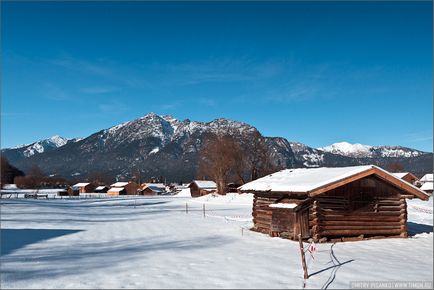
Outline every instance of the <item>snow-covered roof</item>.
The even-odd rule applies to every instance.
[[[392,173],[393,175],[397,177],[402,179],[402,178],[408,174],[410,173],[408,172],[399,172],[397,173]]]
[[[275,204],[270,204],[269,207],[276,208],[287,208],[291,209],[297,207],[297,204],[293,203],[277,203]]]
[[[15,184],[4,184],[3,187],[3,189],[18,189],[17,185]]]
[[[165,189],[165,184],[163,183],[147,183],[146,186],[151,186],[160,188]]]
[[[90,184],[91,183],[78,183],[74,185],[72,186],[74,187],[84,187]]]
[[[425,182],[420,188],[421,190],[426,191],[433,191],[433,182]]]
[[[208,189],[214,189],[218,187],[214,181],[204,180],[193,180],[192,183],[196,183],[196,184],[199,188]]]
[[[430,174],[426,174],[419,180],[422,182],[433,182],[433,175],[432,173]]]
[[[119,192],[125,189],[122,187],[114,187],[112,188],[108,191],[113,192]]]
[[[374,165],[366,165],[364,166],[338,167],[332,168],[325,167],[315,168],[309,168],[287,169],[266,176],[243,185],[237,189],[244,192],[253,191],[262,191],[307,193],[318,194],[324,191],[324,187],[332,184],[336,184],[340,181],[347,179],[354,176],[362,176],[364,172],[368,176],[371,172],[380,175],[386,176],[390,182],[401,185],[406,190],[423,199],[429,198],[426,194],[418,188],[409,183]]]
[[[155,192],[163,192],[164,190],[165,189],[158,186],[150,185],[149,185],[144,188],[148,188]]]
[[[129,182],[117,182],[113,184],[111,184],[111,187],[123,187],[127,185],[128,185]]]
[[[99,186],[94,189],[96,190],[102,190],[108,187],[105,186]]]

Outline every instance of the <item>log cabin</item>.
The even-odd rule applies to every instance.
[[[214,181],[204,180],[193,180],[189,185],[188,187],[190,188],[192,198],[193,197],[198,197],[212,193],[216,191],[217,190],[217,186],[215,182]]]
[[[239,187],[239,192],[255,194],[252,211],[254,226],[252,230],[283,238],[297,239],[300,234],[303,239],[311,239],[316,242],[358,240],[363,239],[385,237],[407,237],[407,211],[406,198],[416,197],[424,200],[428,200],[428,195],[413,185],[374,165],[334,168],[311,168],[289,169],[280,171],[256,180]]]

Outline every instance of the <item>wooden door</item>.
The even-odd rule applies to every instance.
[[[307,239],[310,238],[309,223],[309,207],[305,207],[307,208],[302,209],[299,211],[298,211],[296,216],[298,231],[297,235],[300,234],[303,239]]]

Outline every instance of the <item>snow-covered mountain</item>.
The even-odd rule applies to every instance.
[[[34,155],[50,151],[58,148],[70,142],[76,142],[82,139],[78,138],[69,139],[62,137],[58,135],[55,135],[49,138],[40,140],[30,144],[24,144],[13,147],[12,148],[2,149],[2,153],[7,154],[8,151],[13,151],[16,155],[24,157],[30,157]]]
[[[420,156],[427,153],[417,150],[400,146],[375,146],[365,145],[357,143],[353,144],[346,142],[341,142],[317,149],[322,151],[345,156],[349,157],[360,158],[370,158],[391,157],[402,158],[411,157],[415,157]]]
[[[170,115],[161,116],[151,113],[140,118],[99,131],[83,139],[70,140],[57,136],[17,148],[3,149],[2,153],[12,164],[25,171],[36,163],[48,174],[56,174],[68,177],[75,176],[104,175],[120,179],[130,178],[139,170],[142,178],[164,176],[170,181],[189,181],[196,176],[199,153],[203,146],[204,141],[209,134],[231,134],[244,146],[250,142],[258,132],[255,127],[242,122],[221,118],[208,122],[198,122],[187,119],[179,120]],[[301,167],[340,166],[367,164],[375,164],[384,167],[393,162],[398,162],[403,165],[406,171],[421,172],[432,171],[432,154],[398,146],[384,146],[376,147],[358,144],[338,143],[322,148],[315,149],[299,142],[292,142],[280,137],[265,137],[273,163],[277,166],[286,168]]]

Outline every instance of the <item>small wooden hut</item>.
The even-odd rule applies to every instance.
[[[407,212],[406,197],[417,197],[424,200],[429,199],[427,194],[411,184],[376,166],[369,165],[337,168],[320,168],[286,169],[251,182],[239,187],[239,192],[254,193],[253,212],[254,230],[260,232],[291,239],[297,239],[299,234],[305,239],[311,238],[315,241],[335,241],[352,240],[376,237],[407,237]]]
[[[192,198],[193,197],[198,197],[209,194],[216,191],[217,190],[217,186],[215,182],[214,181],[204,180],[193,180],[188,187],[190,188]]]

